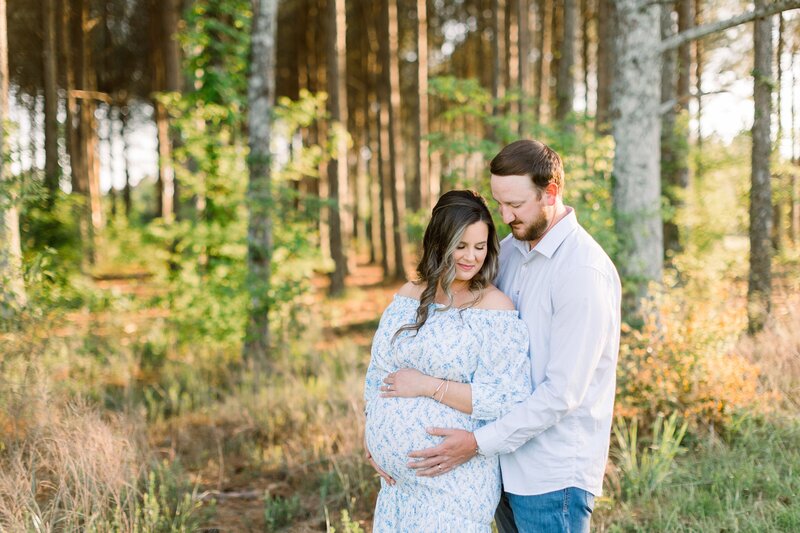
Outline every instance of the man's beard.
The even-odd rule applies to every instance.
[[[539,216],[530,224],[526,226],[518,225],[512,225],[512,234],[517,240],[524,241],[538,241],[546,231],[549,225],[549,222],[544,212],[540,212]]]

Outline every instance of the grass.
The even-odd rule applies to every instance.
[[[162,314],[151,315],[130,297],[107,297],[97,312],[69,315],[58,324],[58,335],[51,335],[46,320],[0,338],[0,493],[15,496],[0,499],[0,531],[60,530],[177,531],[217,528],[227,531],[368,531],[379,482],[363,458],[361,439],[363,428],[362,382],[376,318],[393,290],[379,285],[350,290],[347,298],[319,303],[322,320],[282,345],[269,376],[256,376],[234,364],[239,347],[176,346]],[[759,402],[772,408],[753,405],[753,415],[726,415],[724,424],[690,426],[679,453],[681,426],[675,419],[655,436],[648,420],[632,438],[630,420],[618,430],[627,450],[612,439],[612,460],[606,495],[598,500],[594,520],[594,531],[800,531],[800,510],[792,497],[800,492],[800,426],[784,413],[796,413],[799,386],[800,300],[793,276],[785,276],[775,319],[759,337],[738,339],[730,332],[741,331],[740,318],[709,314],[703,323],[672,330],[671,349],[711,358],[709,367],[730,373],[747,366],[726,365],[728,352],[760,368],[757,384]],[[739,383],[738,379],[719,379],[712,383]]]
[[[746,418],[739,421],[726,439],[710,438],[682,457],[674,466],[671,478],[648,497],[619,502],[605,502],[602,510],[595,515],[596,531],[620,532],[637,531],[662,532],[792,532],[800,530],[800,509],[795,496],[800,493],[800,424],[797,420],[759,419]]]

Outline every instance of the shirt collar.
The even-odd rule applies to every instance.
[[[577,218],[574,209],[567,206],[567,215],[555,224],[537,244],[531,251],[527,241],[521,241],[510,235],[513,240],[514,246],[525,256],[534,251],[550,259],[555,253],[563,242],[578,226]]]

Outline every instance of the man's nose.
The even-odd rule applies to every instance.
[[[500,212],[502,219],[505,224],[509,224],[516,218],[513,214],[510,209],[501,207]]]

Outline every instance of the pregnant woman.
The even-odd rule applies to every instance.
[[[435,446],[441,438],[426,433],[426,427],[460,428],[470,431],[506,412],[513,404],[526,398],[531,392],[527,329],[508,298],[490,283],[498,269],[498,244],[494,225],[485,202],[476,192],[459,190],[445,193],[435,206],[423,240],[423,256],[417,269],[418,279],[403,286],[383,314],[372,344],[372,353],[365,384],[366,416],[365,444],[367,456],[382,474],[381,487],[375,511],[373,532],[488,532],[500,495],[500,475],[498,459],[479,455],[461,466],[434,477],[418,476],[409,466],[408,452]]]

